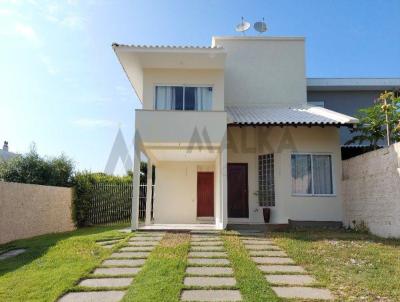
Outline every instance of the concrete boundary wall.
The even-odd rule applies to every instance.
[[[71,211],[72,199],[72,189],[70,188],[37,185],[5,182],[0,182],[0,244],[12,241],[31,237],[44,234],[70,231],[75,228],[72,219]]]
[[[358,224],[365,223],[371,232],[376,235],[383,237],[391,237],[400,238],[400,143],[396,143],[390,147],[371,152],[343,161],[343,183],[342,188],[344,204],[344,225],[354,227],[354,224]]]

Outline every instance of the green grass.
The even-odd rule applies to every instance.
[[[183,280],[185,272],[189,247],[189,235],[181,233],[167,233],[159,245],[150,255],[143,268],[135,278],[135,280],[122,301],[128,302],[138,301],[143,302],[149,301],[154,302],[161,301],[166,302],[179,301],[181,291],[183,287]]]
[[[319,284],[332,290],[338,301],[400,301],[400,241],[380,239],[371,235],[340,231],[295,231],[286,233],[277,232],[271,234],[277,244],[281,246],[296,263],[305,267],[317,280]],[[41,236],[0,246],[1,252],[14,248],[28,248],[27,252],[16,257],[0,261],[0,301],[54,301],[67,291],[81,289],[75,285],[114,251],[100,247],[95,241],[114,238],[126,238],[133,235],[116,231],[122,226],[86,228],[66,233]],[[150,255],[143,268],[127,291],[124,301],[178,301],[182,290],[189,247],[189,235],[168,233],[161,242]],[[237,280],[237,285],[245,301],[286,301],[277,298],[266,281],[262,272],[257,269],[235,232],[224,232],[222,237]],[[114,249],[125,243],[121,242]]]
[[[81,229],[66,233],[46,235],[24,240],[16,241],[6,245],[0,246],[0,250],[7,250],[11,248],[26,248],[27,252],[18,256],[4,260],[0,260],[0,301],[55,301],[60,295],[73,288],[78,280],[89,273],[95,267],[100,264],[102,260],[112,253],[112,250],[103,248],[97,245],[94,241],[108,238],[123,237],[129,236],[128,234],[124,234],[117,231],[122,225],[111,227],[94,227]]]
[[[287,251],[288,255],[314,275],[321,284],[332,290],[338,301],[400,301],[400,240],[384,240],[371,235],[342,231],[297,231],[285,233],[273,233],[272,236],[279,245]]]
[[[232,232],[225,232],[222,237],[224,241],[225,247],[228,253],[229,260],[231,261],[238,287],[245,302],[280,301],[274,293],[264,277],[263,273],[259,270],[254,262],[250,258],[242,243],[240,241],[239,237]]]

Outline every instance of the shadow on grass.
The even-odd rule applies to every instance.
[[[26,249],[26,252],[16,256],[2,260],[0,260],[0,277],[6,274],[14,271],[40,258],[47,253],[48,250],[59,242],[74,237],[99,235],[105,232],[113,230],[117,230],[127,225],[114,225],[112,226],[103,226],[87,227],[68,232],[41,235],[27,239],[17,240],[0,246],[1,253],[16,249]],[[107,239],[101,236],[94,236],[93,240]]]

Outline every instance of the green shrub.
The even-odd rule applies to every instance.
[[[92,173],[85,171],[76,174],[73,179],[74,190],[73,205],[73,215],[75,223],[79,227],[89,225],[90,221],[88,220],[89,212],[92,206],[92,201],[96,193],[94,189],[96,184],[102,183],[105,184],[119,184],[132,183],[132,178],[130,175],[121,177],[117,176],[113,176],[107,175],[103,173]]]
[[[39,156],[34,147],[32,147],[29,153],[15,157],[7,161],[0,161],[0,180],[11,182],[56,186],[68,187],[72,185],[72,178],[74,171],[74,166],[73,161],[64,155],[52,158],[46,158]]]

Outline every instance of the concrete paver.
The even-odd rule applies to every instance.
[[[206,302],[211,301],[242,301],[241,293],[237,290],[185,290],[182,292],[181,299],[183,301],[202,301]]]

